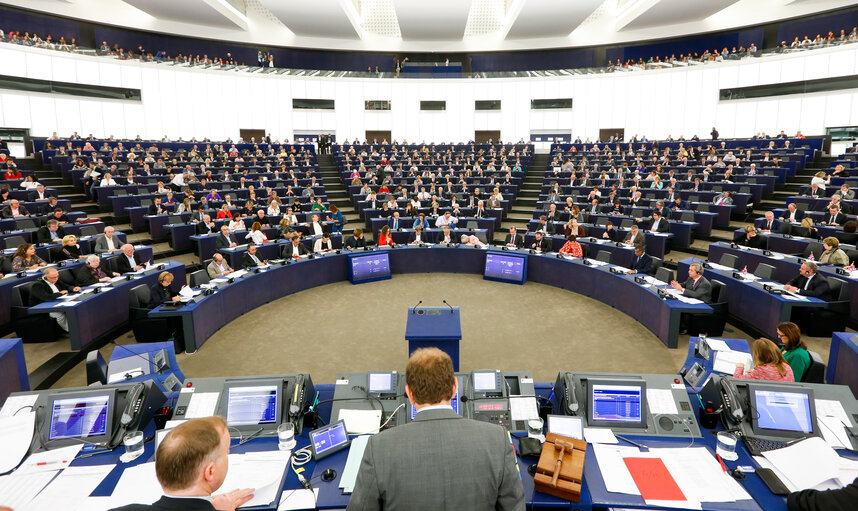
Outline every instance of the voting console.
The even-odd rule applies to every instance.
[[[179,395],[173,416],[174,421],[206,416],[217,415],[225,418],[232,435],[237,431],[243,434],[255,434],[263,436],[275,435],[278,426],[285,421],[295,423],[296,435],[303,430],[303,416],[315,394],[315,389],[309,374],[295,374],[293,375],[280,375],[245,377],[211,378],[194,378],[185,380]]]
[[[585,427],[606,427],[618,434],[672,437],[702,437],[684,382],[679,376],[650,374],[638,375],[607,373],[582,373],[560,372],[555,385],[553,405],[555,413],[581,416]]]
[[[457,381],[456,395],[451,399],[451,406],[461,416],[500,425],[512,432],[526,432],[526,418],[535,418],[530,416],[523,418],[513,416],[510,398],[529,401],[522,409],[532,410],[532,414],[538,416],[534,385],[531,373],[524,371],[482,370],[455,374]],[[336,382],[331,417],[335,421],[348,416],[350,410],[381,410],[380,420],[381,430],[410,422],[416,415],[416,411],[407,398],[405,391],[405,375],[396,371],[383,372],[353,373],[339,373]]]

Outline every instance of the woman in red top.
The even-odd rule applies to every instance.
[[[791,368],[774,342],[768,339],[762,338],[756,340],[752,347],[752,355],[756,367],[745,375],[744,370],[744,363],[737,364],[733,376],[737,378],[794,382],[794,374]]]
[[[390,192],[390,191],[386,184],[382,184],[380,188],[377,193],[380,194],[385,193],[389,194]]]
[[[233,216],[229,208],[225,203],[218,212],[216,218],[219,219],[229,218],[233,218]]]
[[[14,167],[9,167],[5,173],[4,178],[8,180],[18,179],[22,179],[22,175],[20,171],[19,171]]]
[[[378,241],[377,245],[380,246],[390,245],[391,246],[394,244],[392,240],[392,236],[390,234],[390,230],[389,226],[384,225],[380,232]]]
[[[576,241],[578,236],[571,234],[567,237],[567,241],[559,251],[562,254],[570,255],[574,257],[583,257],[583,251],[581,245]]]

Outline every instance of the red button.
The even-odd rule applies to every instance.
[[[192,382],[188,382],[186,386],[189,388],[192,387]]]
[[[679,385],[680,381],[679,379],[675,379],[674,381],[677,385],[678,383]]]

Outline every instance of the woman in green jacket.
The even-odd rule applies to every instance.
[[[801,381],[812,362],[806,343],[801,338],[800,328],[795,323],[789,322],[778,324],[777,331],[778,336],[784,345],[783,352],[783,356],[789,364],[793,371],[796,383]]]

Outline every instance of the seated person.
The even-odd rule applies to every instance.
[[[641,245],[636,245],[634,249],[634,256],[631,266],[630,274],[650,274],[652,267],[652,258],[645,251],[645,247]]]
[[[849,258],[843,250],[839,248],[840,241],[835,237],[830,236],[824,239],[823,242],[824,251],[820,257],[818,263],[822,265],[829,265],[842,267],[849,265]]]
[[[297,258],[303,255],[309,255],[309,250],[300,242],[300,235],[296,233],[291,237],[291,243],[284,246],[281,253],[283,258]]]
[[[58,221],[50,218],[36,233],[37,243],[42,244],[57,243],[66,235],[65,230],[60,226]]]
[[[217,236],[216,241],[216,249],[232,248],[238,245],[238,240],[235,235],[231,233],[229,227],[226,225],[222,225],[220,230],[221,234]]]
[[[789,511],[848,511],[854,509],[856,502],[858,502],[858,477],[853,482],[842,488],[834,490],[821,490],[809,489],[791,493],[787,499],[787,506]]]
[[[758,235],[755,226],[750,224],[744,227],[745,234],[739,241],[739,245],[750,247],[750,248],[761,249],[767,245],[764,237]]]
[[[347,238],[343,244],[343,248],[350,249],[362,248],[366,246],[366,240],[363,235],[363,231],[361,228],[357,228],[353,231],[352,235]]]
[[[382,228],[379,234],[378,239],[377,246],[390,246],[394,245],[390,232],[391,230],[389,226],[385,224]]]
[[[80,287],[67,284],[59,279],[59,272],[54,267],[48,267],[43,270],[41,278],[35,281],[30,290],[28,306],[32,307],[41,303],[52,301],[71,292],[80,292]],[[68,333],[68,321],[64,312],[50,312],[49,316],[55,320],[60,328]]]
[[[655,233],[665,233],[669,232],[669,221],[663,218],[660,211],[653,211],[651,219],[648,223],[648,231]]]
[[[113,262],[113,266],[119,273],[123,274],[140,270],[144,268],[144,266],[140,258],[140,255],[135,253],[134,246],[130,244],[126,244],[121,247],[122,254],[116,256]]]
[[[614,242],[618,242],[622,240],[622,234],[619,230],[615,228],[613,222],[609,221],[605,225],[605,232],[603,232],[602,237],[604,239],[608,239]]]
[[[316,236],[321,235],[324,231],[323,225],[319,221],[319,217],[317,214],[313,214],[310,219],[307,225],[308,233],[309,236]]]
[[[842,243],[853,245],[858,244],[858,223],[854,220],[848,220],[843,226],[842,232],[836,232],[835,237]]]
[[[405,223],[400,217],[399,211],[394,211],[392,217],[388,220],[387,224],[391,230],[396,231],[400,229],[405,227]]]
[[[256,267],[267,265],[267,261],[261,260],[257,254],[257,248],[256,244],[252,242],[248,244],[247,251],[242,258],[242,267],[245,269],[250,269]]]
[[[815,297],[826,301],[830,299],[830,287],[826,278],[822,275],[818,273],[818,268],[815,262],[811,261],[805,261],[800,268],[800,274],[788,282],[784,287],[785,290],[805,296]]]
[[[12,259],[12,271],[19,272],[27,270],[33,270],[41,266],[45,266],[48,264],[36,254],[36,249],[34,245],[28,243],[24,243],[18,247]]]
[[[467,244],[479,246],[486,246],[474,235],[462,234],[460,239],[461,244]]]
[[[167,214],[167,210],[163,206],[161,197],[155,197],[152,204],[148,207],[148,215],[154,215]]]
[[[57,251],[52,253],[51,257],[54,262],[62,260],[75,260],[81,257],[80,248],[77,241],[77,237],[73,235],[67,235],[63,237],[60,249]]]
[[[96,253],[112,252],[120,250],[120,240],[115,235],[115,229],[111,226],[105,226],[103,233],[96,238],[95,245],[93,252]]]
[[[517,230],[515,226],[511,226],[509,230],[509,234],[507,234],[504,241],[504,245],[508,247],[515,248],[521,248],[523,245],[523,240],[522,236],[517,234]]]
[[[632,225],[629,232],[623,240],[623,243],[631,245],[645,245],[645,238],[643,233],[639,229],[637,225]]]
[[[323,233],[321,237],[314,242],[314,253],[319,253],[332,251],[333,249],[329,233]]]
[[[745,371],[744,363],[737,363],[733,376],[734,378],[795,382],[794,374],[790,366],[784,358],[781,352],[775,343],[768,339],[760,338],[753,342],[751,353],[755,364],[755,368],[746,374]]]
[[[765,233],[778,232],[780,228],[780,223],[776,220],[774,214],[770,211],[765,212],[765,217],[760,226],[759,231]]]
[[[414,226],[414,238],[408,243],[417,245],[421,244],[434,243],[435,239],[432,239],[431,235],[423,232],[424,228],[420,225]]]
[[[545,253],[552,251],[552,240],[544,236],[542,231],[536,231],[535,236],[535,240],[531,243],[530,248]]]
[[[443,227],[442,232],[437,236],[436,243],[441,244],[448,245],[455,242],[454,238],[452,236],[451,230],[449,225]]]
[[[586,235],[583,227],[579,225],[576,219],[571,216],[569,220],[564,226],[564,233],[567,237],[570,235],[575,235],[577,239],[577,237],[583,237]]]
[[[579,242],[577,242],[577,236],[574,234],[569,234],[567,237],[567,242],[563,245],[559,251],[560,254],[570,255],[574,257],[583,257],[583,250]]]
[[[708,304],[711,300],[712,287],[710,282],[703,276],[704,269],[701,263],[694,262],[689,266],[687,279],[684,286],[680,284],[675,280],[670,283],[671,287],[682,292],[683,296],[700,300]]]
[[[101,282],[109,282],[112,276],[118,276],[121,274],[114,272],[105,272],[101,266],[100,256],[92,254],[86,257],[86,263],[76,272],[76,281],[79,286],[85,286],[95,284]]]
[[[777,330],[777,334],[783,346],[782,354],[792,370],[796,381],[801,381],[807,371],[812,363],[812,359],[809,353],[807,345],[801,338],[800,328],[794,322],[785,322],[778,325]]]
[[[431,227],[430,226],[429,221],[425,218],[425,214],[423,213],[419,213],[418,217],[415,219],[412,228],[416,228],[419,224],[423,229],[427,229]]]
[[[5,218],[16,218],[29,216],[30,214],[26,208],[16,199],[11,199],[8,206],[0,210],[0,217]]]
[[[267,235],[263,232],[259,221],[254,221],[252,225],[251,230],[245,235],[245,239],[250,240],[257,245],[262,244],[268,241]]]
[[[799,223],[805,216],[804,211],[798,209],[795,203],[789,203],[783,215],[783,220],[792,223]]]
[[[205,214],[202,221],[198,222],[195,227],[195,231],[196,235],[205,235],[214,234],[218,232],[215,224],[211,219],[210,215]]]
[[[836,205],[832,205],[825,214],[821,223],[827,225],[843,225],[847,220],[846,216]]]
[[[211,279],[222,277],[234,271],[225,260],[222,254],[215,252],[213,256],[212,261],[206,268],[208,274]]]

